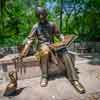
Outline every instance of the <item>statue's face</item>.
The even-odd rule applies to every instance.
[[[43,23],[46,21],[47,17],[41,14],[39,16],[39,20],[42,24]]]
[[[46,9],[45,9],[41,7],[37,7],[36,10],[36,12],[35,12],[37,19],[38,17],[39,22],[44,23],[47,19],[47,14],[48,16]]]

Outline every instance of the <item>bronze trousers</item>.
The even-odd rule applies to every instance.
[[[77,71],[75,67],[75,56],[71,55],[73,54],[68,53],[68,51],[67,50],[63,51],[63,52],[59,54],[58,52],[58,56],[60,60],[61,60],[64,65],[65,69],[65,73],[68,79],[68,80],[73,81],[78,80],[79,79]]]
[[[48,64],[50,52],[50,50],[48,46],[49,45],[43,44],[41,44],[39,48],[40,62],[41,75],[42,74],[41,76],[45,78],[48,78]]]
[[[57,54],[59,58],[62,62],[64,65],[67,78],[71,81],[78,80],[78,76],[75,66],[75,59],[73,59],[73,56],[66,51],[68,50],[64,50],[64,51],[59,53],[59,51]],[[49,45],[43,44],[42,43],[39,49],[40,59],[40,65],[42,76],[42,77],[46,77],[47,79],[48,75],[48,65],[50,54],[50,50],[48,46]]]

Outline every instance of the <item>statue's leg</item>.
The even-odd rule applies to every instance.
[[[41,74],[41,79],[40,83],[41,87],[45,87],[47,85],[48,81],[48,66],[49,52],[49,47],[47,45],[43,44],[44,45],[41,45],[39,50],[40,56],[40,64],[41,72],[42,76]]]
[[[75,66],[75,62],[72,58],[71,55],[65,52],[62,57],[62,59],[64,63],[66,69],[66,73],[68,78],[70,81],[74,80],[78,80],[78,77]]]
[[[66,51],[61,54],[63,55],[60,55],[60,58],[64,64],[66,71],[66,75],[68,79],[79,93],[84,93],[85,91],[84,87],[82,85],[79,81],[78,75],[75,67],[75,61],[72,57],[71,54],[70,54]]]

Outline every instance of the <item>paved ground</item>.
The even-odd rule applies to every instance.
[[[98,56],[94,56],[88,55],[90,56],[81,56],[76,62],[76,66],[79,70],[80,74],[79,72],[80,81],[84,86],[86,90],[86,92],[85,94],[81,94],[77,93],[73,87],[70,83],[64,76],[58,77],[54,77],[53,79],[49,80],[49,83],[47,87],[43,88],[41,88],[39,84],[40,80],[40,77],[37,77],[29,79],[22,80],[18,81],[18,88],[19,94],[13,95],[15,96],[7,97],[2,96],[3,91],[0,91],[0,100],[100,100],[100,60]],[[2,84],[0,86],[2,87],[6,85]]]

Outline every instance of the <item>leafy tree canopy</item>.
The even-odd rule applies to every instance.
[[[32,27],[36,22],[37,20],[34,14],[34,11],[35,7],[39,5],[42,6],[46,7],[48,10],[49,16],[48,14],[48,19],[54,21],[60,28],[60,19],[61,9],[62,11],[62,32],[65,34],[78,34],[80,41],[81,39],[86,41],[88,40],[92,40],[98,38],[100,39],[100,0],[1,0],[0,19],[0,46],[4,46],[15,45],[20,44],[30,31]],[[62,5],[61,4],[62,2]],[[61,8],[62,7],[62,10]]]

